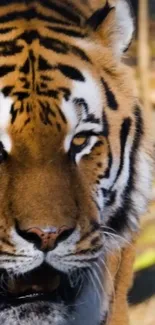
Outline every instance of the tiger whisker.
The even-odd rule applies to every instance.
[[[116,260],[117,259],[119,258],[118,262],[118,266],[116,272],[116,274],[118,270],[121,262],[121,253],[120,248],[117,241],[112,235],[111,233],[107,232],[105,232],[106,235],[112,238],[113,241],[115,241],[115,245],[117,246],[117,250],[119,254],[119,256],[116,256]],[[113,254],[113,256],[115,256],[113,250],[112,249],[110,250],[109,251],[108,247],[106,247],[106,252],[111,253],[109,254]]]
[[[112,236],[122,240],[123,241],[125,242],[123,243],[129,244],[127,245],[133,246],[132,243],[123,237],[119,235],[112,232],[105,232],[104,229],[107,230],[105,229],[109,230],[107,229],[112,230],[111,228],[107,227],[103,227],[105,226],[101,227],[101,231],[102,229],[104,233],[107,234],[111,235]]]
[[[97,269],[96,271],[94,268],[92,270],[97,281],[102,292],[103,290],[103,284],[100,279],[98,275]],[[101,272],[101,269],[97,263],[98,262],[94,262],[95,265],[98,269],[101,275],[103,276],[103,272]]]
[[[96,296],[100,302],[100,295],[96,285],[95,280],[92,274],[92,270],[90,269],[88,269],[88,272],[89,278],[95,290]]]
[[[80,284],[79,288],[76,294],[76,297],[78,297],[83,287],[84,279],[84,277],[82,273],[82,269],[79,271],[81,271],[80,274],[80,281],[79,279]]]
[[[113,280],[111,273],[104,260],[102,259],[104,258],[100,258],[100,260],[104,267],[106,271],[109,278],[110,284],[111,284],[112,292],[114,301],[114,303],[116,299],[115,296],[115,290]]]
[[[112,234],[108,232],[104,232],[104,234],[110,237],[111,238],[113,238],[111,239],[115,241],[115,245],[116,245],[118,251],[120,251],[120,246],[119,246],[117,241],[113,235],[114,234]],[[112,249],[111,252],[112,254]],[[107,249],[106,248],[106,250],[107,250]]]

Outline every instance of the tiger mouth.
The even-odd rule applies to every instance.
[[[42,301],[46,301],[50,302],[57,303],[63,302],[67,304],[75,298],[76,294],[76,286],[72,287],[70,283],[69,279],[67,275],[63,273],[58,271],[51,267],[45,264],[23,275],[20,275],[13,278],[8,276],[5,271],[1,271],[1,278],[0,291],[0,305],[11,305],[15,306],[20,305],[26,303],[30,303]]]

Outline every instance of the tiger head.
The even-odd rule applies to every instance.
[[[8,325],[14,324],[20,319],[20,324],[71,324],[98,325],[108,315],[110,299],[105,289],[106,275],[106,260],[111,251],[122,248],[132,240],[133,233],[138,230],[138,216],[144,212],[149,194],[151,174],[151,148],[150,131],[147,123],[149,113],[142,110],[138,103],[130,70],[122,62],[122,57],[131,42],[134,28],[132,14],[128,3],[124,0],[112,1],[74,0],[16,1],[0,1],[0,83],[1,87],[0,100],[0,260],[1,276],[0,321]],[[84,318],[84,310],[90,310]],[[2,290],[5,282],[7,287]],[[84,300],[84,306],[79,303]]]

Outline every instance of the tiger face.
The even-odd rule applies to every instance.
[[[110,251],[124,247],[138,229],[138,217],[145,209],[149,193],[151,174],[151,141],[147,124],[148,112],[144,112],[138,104],[130,71],[121,62],[122,53],[126,50],[131,40],[133,32],[133,20],[127,1],[119,0],[114,3],[89,0],[76,2],[72,0],[18,1],[9,0],[0,2],[0,83],[1,87],[0,100],[0,264],[1,273],[0,320],[2,324],[28,324],[79,325],[94,325],[106,323],[109,311],[110,298],[106,292],[106,258]]]

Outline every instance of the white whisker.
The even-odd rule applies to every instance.
[[[128,245],[133,246],[132,243],[122,236],[121,236],[116,233],[113,232],[115,231],[111,228],[106,226],[102,226],[101,229],[102,229],[104,234],[108,234],[120,240],[121,240]],[[107,232],[105,231],[104,230],[104,229],[107,230]],[[111,231],[108,231],[109,229]]]
[[[106,271],[109,278],[110,284],[111,284],[112,292],[114,300],[115,302],[115,290],[113,280],[113,278],[108,267],[107,266],[104,260],[102,259],[100,259],[100,260],[104,267]]]
[[[100,295],[96,285],[95,280],[92,274],[91,269],[88,269],[88,272],[89,278],[94,288],[96,295],[97,298],[100,302],[101,297],[100,299]]]

